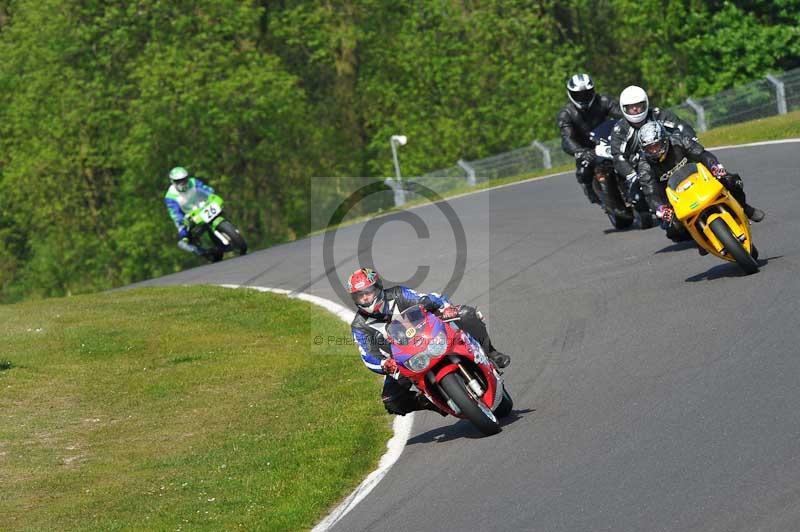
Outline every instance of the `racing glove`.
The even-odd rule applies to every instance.
[[[386,375],[396,378],[399,376],[399,372],[398,365],[395,359],[389,357],[384,359],[381,363],[381,367]]]
[[[448,306],[441,311],[441,315],[442,319],[447,320],[453,319],[459,316],[460,307],[454,306]]]
[[[432,312],[440,308],[440,304],[432,300],[429,296],[426,295],[419,298],[418,304],[424,308],[427,312]]]
[[[670,206],[664,205],[659,205],[656,210],[656,217],[660,219],[662,228],[668,227],[671,223],[673,219],[674,214],[674,210]]]
[[[587,167],[595,160],[595,155],[593,151],[589,150],[582,150],[574,153],[575,158],[582,166]]]
[[[725,167],[720,163],[718,163],[713,165],[710,169],[711,173],[718,179],[723,177],[727,175],[728,173]]]

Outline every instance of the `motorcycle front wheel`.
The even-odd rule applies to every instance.
[[[724,250],[732,256],[743,271],[749,275],[755,273],[759,270],[758,262],[748,253],[737,238],[732,233],[730,229],[723,219],[717,218],[711,222],[710,227],[715,236],[719,239],[723,246]]]
[[[239,255],[243,255],[247,253],[247,246],[246,242],[238,230],[231,222],[224,220],[217,226],[216,230],[225,235],[228,239],[230,243],[230,249],[237,251]]]
[[[440,381],[440,385],[446,393],[460,409],[462,414],[478,428],[484,435],[493,435],[499,433],[501,428],[497,419],[492,411],[478,399],[474,398],[467,390],[465,382],[459,373],[450,373]]]
[[[504,385],[502,397],[500,403],[495,410],[494,413],[497,418],[503,418],[509,416],[513,409],[513,400]]]

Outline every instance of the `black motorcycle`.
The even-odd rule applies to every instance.
[[[629,190],[625,178],[617,173],[614,167],[610,143],[610,137],[615,121],[607,120],[595,128],[590,134],[590,138],[595,144],[595,170],[592,182],[592,188],[600,199],[602,207],[614,227],[619,230],[628,228],[635,224],[642,229],[653,227],[653,217],[637,180]]]

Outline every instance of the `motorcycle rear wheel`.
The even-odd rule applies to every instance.
[[[441,379],[440,384],[446,393],[460,409],[462,414],[481,432],[485,435],[493,435],[499,433],[501,428],[497,419],[490,409],[476,399],[468,392],[464,381],[460,374],[456,373],[450,373]]]
[[[720,217],[711,222],[710,226],[712,231],[722,244],[724,249],[732,256],[743,271],[748,275],[755,273],[759,270],[758,262],[748,253],[736,237],[732,233],[729,227]]]

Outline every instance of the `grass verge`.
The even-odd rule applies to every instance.
[[[800,110],[790,113],[717,128],[708,131],[699,135],[700,142],[711,149],[715,146],[720,146],[774,140],[779,140],[800,137]]]
[[[377,397],[379,386],[374,376],[363,370],[352,345],[327,345],[323,356],[313,352],[310,339],[316,334],[349,339],[349,328],[337,318],[307,303],[257,291],[197,287],[143,289],[0,306],[0,342],[4,367],[0,374],[0,471],[2,527],[19,530],[296,530],[311,527],[337,500],[351,491],[376,464],[392,431]]]

